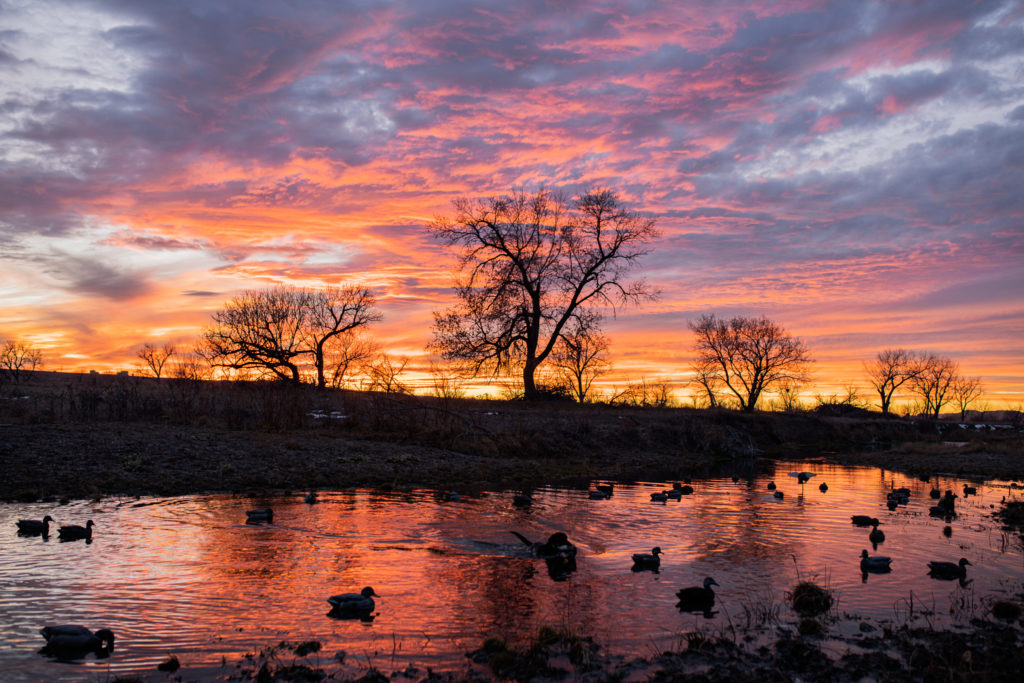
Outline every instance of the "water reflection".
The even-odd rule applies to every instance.
[[[488,635],[524,643],[546,624],[593,637],[611,652],[641,655],[673,645],[680,632],[707,623],[729,623],[758,610],[790,614],[780,603],[799,576],[833,587],[844,612],[885,620],[905,617],[904,604],[922,600],[932,605],[931,623],[969,618],[977,597],[1010,595],[1020,590],[1024,569],[1020,542],[990,518],[993,503],[1019,492],[996,482],[954,499],[956,518],[931,518],[931,491],[961,491],[965,482],[943,477],[924,482],[877,469],[782,463],[758,476],[689,481],[694,492],[652,504],[649,494],[678,489],[673,482],[616,483],[611,496],[591,497],[590,490],[536,489],[522,506],[513,491],[471,495],[436,492],[320,491],[314,506],[304,496],[253,498],[223,496],[84,502],[62,507],[41,504],[0,506],[0,569],[6,584],[0,599],[0,629],[9,646],[0,652],[0,668],[27,680],[149,673],[172,652],[180,657],[185,678],[226,674],[220,663],[281,639],[322,641],[328,651],[345,649],[353,659],[384,668],[416,666],[455,667]],[[119,648],[106,660],[87,658],[63,667],[38,655],[40,626],[51,623],[105,624],[117,634]],[[16,534],[15,521],[48,514],[60,522],[89,518],[96,521],[92,543],[58,544]],[[327,618],[329,596],[358,592],[371,585],[379,595],[370,613],[347,619]],[[862,564],[874,518],[884,530],[888,573]],[[968,575],[929,577],[929,562],[957,562],[969,558]],[[703,587],[710,576],[715,595],[709,604],[683,602],[680,589]],[[633,571],[636,556],[657,547],[664,551],[656,571]],[[575,551],[571,556],[544,548],[561,531]],[[247,524],[247,510],[273,509],[271,523]],[[814,473],[818,479],[789,477],[790,471]],[[854,514],[868,518],[866,528],[852,522]],[[893,510],[893,491],[906,488]]]

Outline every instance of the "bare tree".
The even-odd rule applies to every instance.
[[[146,368],[159,380],[163,371],[165,365],[169,358],[175,354],[175,347],[172,343],[167,343],[160,347],[154,345],[147,342],[135,353],[144,363]]]
[[[930,355],[923,360],[921,370],[911,381],[911,387],[913,392],[920,397],[924,414],[932,415],[937,420],[943,407],[954,399],[952,389],[959,375],[958,364],[950,358]]]
[[[983,393],[983,385],[980,377],[969,377],[959,376],[954,380],[951,390],[953,395],[953,399],[960,409],[962,422],[966,419],[966,413],[969,408]]]
[[[404,383],[399,380],[399,376],[403,373],[409,361],[408,357],[395,361],[386,354],[381,354],[367,369],[367,375],[366,386],[369,391],[378,391],[388,393],[411,393],[410,388]]]
[[[699,364],[713,369],[714,375],[736,398],[744,411],[754,411],[762,392],[783,381],[805,381],[811,359],[804,343],[788,334],[782,327],[766,318],[735,317],[727,321],[707,313],[689,326],[696,336],[695,341]]]
[[[719,407],[721,402],[719,395],[723,383],[717,370],[717,364],[709,361],[704,358],[698,357],[690,366],[693,376],[686,382],[694,387],[693,401],[696,408],[706,406],[713,409]]]
[[[27,380],[37,368],[42,365],[43,359],[41,350],[25,340],[7,340],[0,343],[0,371],[4,371],[16,384],[20,384],[22,380]]]
[[[534,379],[539,367],[548,359],[571,320],[596,307],[643,300],[654,294],[643,281],[626,282],[626,273],[645,252],[644,246],[657,235],[653,220],[625,210],[611,190],[595,190],[580,195],[569,207],[564,200],[542,189],[532,195],[517,190],[507,195],[478,201],[456,199],[454,218],[437,218],[430,227],[432,236],[446,244],[461,247],[456,287],[459,304],[443,312],[435,312],[434,339],[430,346],[446,359],[471,362],[474,374],[489,371],[495,376],[514,367],[522,372],[525,399],[534,400],[542,396]]]
[[[378,343],[359,334],[355,331],[350,331],[333,338],[330,343],[326,346],[325,359],[326,370],[329,371],[328,380],[331,387],[338,388],[344,387],[351,377],[362,372],[367,364],[380,353],[381,347]]]
[[[609,371],[610,365],[606,357],[609,345],[606,337],[598,331],[599,323],[597,316],[579,316],[563,332],[561,342],[557,345],[550,359],[558,383],[567,387],[572,397],[582,404],[586,401],[595,380]]]
[[[884,415],[889,414],[893,397],[896,391],[907,382],[911,381],[923,371],[926,358],[915,352],[897,348],[880,351],[874,360],[864,365],[870,382],[880,397],[880,408]]]
[[[317,378],[317,386],[321,388],[326,387],[325,360],[328,344],[335,339],[350,333],[354,330],[382,320],[382,315],[373,308],[376,302],[375,298],[367,288],[347,285],[339,287],[331,287],[321,291],[307,291],[309,313],[306,325],[307,345],[313,357]]]
[[[315,367],[317,387],[326,386],[325,366],[328,345],[335,339],[379,319],[380,315],[372,309],[374,299],[367,289],[353,286],[326,289],[322,291],[279,286],[263,290],[246,290],[213,315],[213,324],[204,331],[204,353],[212,366],[267,373],[296,384],[302,382],[302,368]]]

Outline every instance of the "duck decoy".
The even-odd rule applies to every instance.
[[[977,495],[977,488],[964,484],[963,488],[964,496],[973,495]]]
[[[822,482],[819,486],[819,490],[822,492],[826,492],[829,488],[827,484],[828,483]]]
[[[62,658],[77,658],[82,657],[91,652],[101,656],[107,656],[114,648],[115,635],[108,628],[99,629],[94,633],[84,626],[74,625],[57,625],[40,628],[40,633],[46,641],[46,645],[42,649],[43,654],[49,654]]]
[[[891,566],[892,558],[885,556],[869,556],[866,549],[861,552],[860,567],[862,572],[883,573],[891,572]]]
[[[645,553],[637,553],[632,555],[633,565],[632,569],[635,571],[646,570],[658,570],[660,566],[660,559],[659,555],[663,553],[660,547],[654,547],[649,554]]]
[[[331,606],[331,615],[343,618],[350,618],[368,616],[372,613],[375,607],[374,597],[380,597],[372,587],[366,586],[358,593],[347,593],[331,596],[327,600]]]
[[[929,514],[930,516],[939,518],[950,519],[954,517],[956,513],[941,505],[938,505],[929,507]]]
[[[532,555],[545,559],[571,559],[576,557],[577,549],[568,539],[564,532],[557,532],[551,535],[545,543],[532,542],[520,533],[511,531],[523,544],[529,547]]]
[[[599,484],[595,486],[596,490],[604,494],[608,497],[613,496],[614,486],[613,482],[608,484]]]
[[[720,585],[711,577],[706,577],[703,583],[703,587],[689,587],[681,589],[676,593],[678,600],[677,607],[680,611],[695,612],[709,612],[713,607],[715,598],[715,594],[711,587],[713,585]]]
[[[689,485],[683,485],[679,490],[680,495],[690,495],[694,493],[694,488]]]
[[[784,497],[784,492],[780,490],[776,490],[773,494],[773,497],[777,499],[783,499]]]
[[[655,492],[650,494],[651,501],[656,502],[667,502],[668,496],[666,492],[662,491],[663,492]]]
[[[863,527],[872,526],[879,524],[879,519],[871,517],[867,515],[851,515],[851,520],[854,525]]]
[[[955,500],[957,496],[950,490],[947,490],[938,502],[938,506],[944,507],[950,512],[955,512]]]
[[[55,520],[50,515],[46,515],[42,520],[18,520],[16,523],[18,529],[18,533],[22,535],[37,535],[48,536],[49,532],[49,523]]]
[[[594,500],[604,500],[608,498],[607,494],[599,490],[594,489],[588,492],[589,499]]]
[[[273,511],[270,507],[263,509],[246,510],[247,521],[245,522],[248,524],[273,523]]]
[[[934,499],[939,499],[942,495],[939,489],[938,489],[934,487],[930,490],[929,496]]]
[[[774,490],[776,489],[776,485],[774,481],[770,481],[767,486],[768,491],[769,490]]]
[[[318,502],[318,496],[317,492],[313,491],[304,496],[304,502],[308,504],[314,504]]]
[[[934,578],[948,580],[964,579],[966,576],[966,566],[972,564],[965,558],[960,558],[958,563],[939,561],[933,561],[928,563],[929,569],[929,575]]]
[[[872,525],[872,530],[869,534],[869,540],[875,544],[883,542],[885,539],[885,534],[878,528],[878,524],[876,523]]]
[[[88,520],[85,526],[71,525],[61,526],[58,531],[59,539],[63,541],[78,540],[91,540],[94,523],[92,520]]]
[[[442,500],[449,502],[461,502],[461,496],[458,492],[454,491],[445,491],[442,495]]]
[[[532,504],[532,496],[527,493],[522,493],[520,494],[515,494],[513,497],[513,504],[516,506],[528,506]]]
[[[898,503],[894,498],[888,498],[886,504],[887,508],[891,511],[895,511],[898,507]]]

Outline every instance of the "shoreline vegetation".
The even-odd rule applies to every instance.
[[[123,495],[181,495],[218,492],[249,493],[362,487],[390,489],[435,488],[467,491],[552,485],[585,486],[596,479],[631,480],[701,476],[752,476],[762,459],[812,459],[897,470],[913,476],[949,474],[975,479],[1024,480],[1024,429],[1019,423],[979,427],[952,422],[886,417],[862,409],[830,405],[824,410],[791,413],[580,405],[572,403],[453,399],[290,386],[279,382],[213,382],[112,375],[37,372],[31,383],[6,388],[0,404],[0,463],[7,481],[0,499],[23,502]]]
[[[125,376],[37,373],[31,383],[7,388],[0,402],[0,464],[5,474],[3,501],[61,501],[117,495],[182,495],[217,492],[260,493],[360,487],[403,490],[423,487],[462,491],[540,486],[548,484],[588,486],[595,480],[671,479],[683,475],[752,477],[768,458],[802,459],[886,468],[921,477],[947,474],[976,479],[1024,480],[1024,431],[1018,422],[994,426],[886,417],[860,409],[781,413],[448,399],[295,387],[279,383],[239,383],[169,380]],[[1018,602],[974,603],[957,627],[935,631],[923,612],[902,620],[872,623],[838,611],[804,617],[786,604],[750,607],[745,618],[725,625],[680,627],[677,648],[631,659],[608,655],[588,637],[552,628],[542,629],[533,643],[512,644],[492,638],[484,639],[459,671],[437,672],[412,666],[386,673],[341,652],[331,657],[319,642],[270,645],[230,666],[229,680],[590,680],[864,680],[1016,680],[1024,663],[1024,637]],[[996,515],[1018,532],[1024,525],[1020,504],[1009,504]],[[223,679],[225,671],[193,671],[182,661],[185,680]],[[114,679],[126,683],[152,677]]]

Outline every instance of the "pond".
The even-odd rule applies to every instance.
[[[525,644],[544,625],[591,637],[609,652],[646,657],[680,644],[686,631],[743,627],[767,613],[795,622],[784,596],[800,577],[834,589],[841,621],[833,628],[855,632],[859,618],[898,623],[917,619],[936,626],[965,625],[996,599],[1019,594],[1024,582],[1024,555],[1019,537],[1005,532],[991,515],[1004,497],[1014,499],[1023,492],[1005,482],[976,483],[978,494],[963,498],[963,480],[942,476],[926,482],[893,472],[804,462],[771,462],[754,479],[694,479],[694,493],[666,503],[651,502],[650,494],[671,487],[671,482],[616,483],[612,498],[592,501],[585,489],[537,488],[528,507],[513,504],[514,491],[464,492],[454,501],[435,491],[384,492],[369,490],[320,491],[318,504],[306,504],[301,494],[259,498],[225,495],[83,501],[61,506],[41,503],[0,505],[0,629],[5,643],[0,659],[5,680],[100,680],[128,674],[164,681],[155,666],[173,652],[181,660],[185,679],[225,677],[244,654],[283,640],[323,642],[322,661],[343,650],[348,664],[391,671],[411,665],[451,671],[466,670],[466,655],[490,635]],[[56,622],[111,628],[118,636],[111,657],[60,662],[40,654],[39,627]],[[574,573],[554,577],[510,531],[541,541],[562,530],[580,550]],[[96,522],[92,542],[17,536],[14,521],[51,514],[60,524]],[[379,595],[372,621],[328,618],[327,596],[372,586]],[[717,580],[715,611],[709,616],[676,610],[676,590],[701,583],[709,575]],[[928,561],[969,559],[968,582],[940,581],[927,576]],[[929,515],[931,487],[958,492],[956,519],[948,522]],[[860,550],[893,557],[892,573],[861,576]],[[661,571],[631,572],[631,554],[663,548]],[[868,530],[850,523],[855,513],[878,517],[887,538],[874,551]],[[247,525],[245,510],[272,506],[273,524]],[[896,486],[912,490],[908,503],[889,511],[885,495]],[[799,470],[817,474],[801,487],[788,473]],[[779,500],[767,486],[772,480],[786,495]]]

